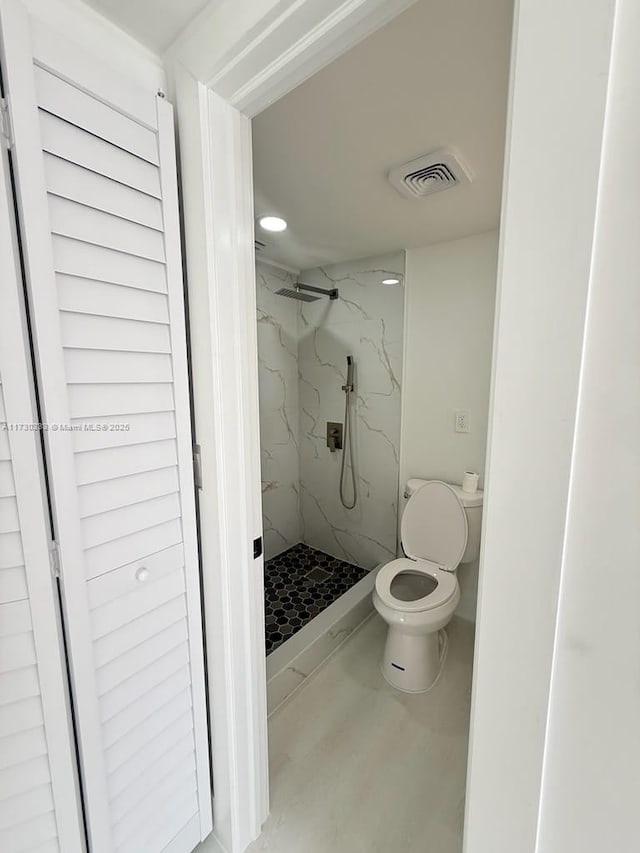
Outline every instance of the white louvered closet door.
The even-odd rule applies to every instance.
[[[95,853],[189,852],[211,829],[211,803],[185,333],[172,108],[159,94],[141,89],[28,17],[20,3],[2,0],[4,68],[13,131],[19,207],[43,413],[50,427],[46,437],[56,539],[60,549],[63,593],[90,846]]]
[[[22,289],[8,174],[8,163],[4,157],[0,165],[0,377],[0,850],[4,853],[31,851],[58,853],[80,853],[84,848],[80,807],[76,790],[75,753],[69,720],[63,643],[57,617],[57,591],[49,560],[50,533],[42,466],[39,434],[27,428],[37,422],[33,398],[33,380],[22,299]]]

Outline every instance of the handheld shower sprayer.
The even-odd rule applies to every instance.
[[[351,403],[351,394],[355,391],[354,378],[354,361],[353,356],[347,355],[347,371],[345,384],[341,386],[345,394],[345,406],[344,429],[345,439],[341,465],[340,482],[340,486],[339,490],[341,503],[347,509],[353,509],[357,502],[356,479],[353,456],[353,449],[351,419],[350,415]],[[350,503],[345,497],[345,473],[347,452],[349,456],[352,490],[352,499]]]
[[[342,386],[342,390],[346,392],[354,392],[353,371],[354,367],[353,356],[349,355],[346,357],[347,361],[347,370],[346,383]]]

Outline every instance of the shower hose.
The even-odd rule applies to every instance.
[[[342,455],[340,479],[340,499],[343,506],[347,509],[353,509],[357,503],[356,478],[353,457],[352,434],[350,410],[351,387],[345,386],[345,408],[344,427],[345,439],[344,450]],[[352,502],[347,501],[345,495],[345,472],[347,456],[349,454],[349,465],[351,473],[352,494],[353,494]]]

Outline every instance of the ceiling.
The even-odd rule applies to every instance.
[[[253,121],[254,173],[256,215],[275,212],[289,221],[289,230],[277,236],[257,230],[256,238],[268,243],[261,255],[298,269],[459,238],[495,228],[499,220],[511,30],[512,0],[485,0],[481,4],[464,0],[422,0],[271,106]],[[385,177],[391,167],[443,147],[453,147],[474,173],[471,185],[456,187],[421,200],[403,199]]]
[[[151,3],[138,0],[85,0],[86,3],[154,52],[160,54],[164,52],[193,18],[197,14],[208,4],[209,0],[155,0]]]
[[[290,222],[285,234],[271,235],[257,229],[256,238],[268,243],[261,256],[298,269],[454,239],[496,228],[499,216],[513,0],[421,0],[274,104],[253,120],[255,213],[278,213]],[[86,0],[93,8],[160,55],[210,0]],[[403,199],[386,180],[389,168],[444,147],[454,148],[473,172],[473,182],[420,200]]]

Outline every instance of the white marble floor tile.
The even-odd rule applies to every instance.
[[[472,625],[455,619],[448,628],[450,643],[447,663],[441,680],[429,694],[405,695],[387,686],[378,670],[387,626],[376,615],[270,719],[271,814],[259,839],[251,845],[247,853],[461,853],[473,642]]]

